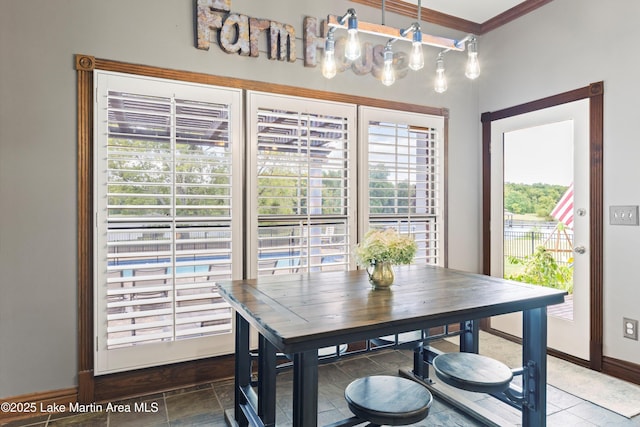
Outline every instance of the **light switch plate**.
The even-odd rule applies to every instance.
[[[639,225],[638,214],[639,210],[638,205],[630,205],[628,206],[610,206],[609,214],[610,216],[610,225],[628,225],[637,226]]]

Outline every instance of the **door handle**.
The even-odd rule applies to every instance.
[[[584,254],[586,252],[586,248],[583,246],[578,246],[574,248],[574,252],[580,254]]]

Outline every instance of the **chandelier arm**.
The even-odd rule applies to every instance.
[[[415,22],[405,29],[400,29],[400,34],[403,38],[407,38],[409,34],[420,30],[420,26],[418,22]]]
[[[341,25],[345,25],[345,22],[346,24],[348,18],[355,17],[356,17],[356,14],[355,9],[351,8],[347,10],[347,11],[343,16],[338,19],[338,21]]]
[[[413,29],[403,37],[398,29],[378,24],[365,22],[358,20],[357,27],[358,31],[366,34],[397,39],[401,39],[407,41],[412,41]],[[465,51],[464,43],[458,40],[422,33],[422,44],[457,51]],[[347,29],[347,25],[340,23],[341,17],[334,15],[328,15],[327,20],[327,25],[331,28]]]

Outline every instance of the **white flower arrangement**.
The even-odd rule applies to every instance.
[[[417,245],[414,239],[407,235],[402,235],[392,228],[383,230],[375,229],[370,231],[365,235],[364,240],[357,245],[354,251],[355,258],[357,263],[362,266],[369,266],[379,262],[389,262],[392,264],[410,264],[413,260],[417,251]]]

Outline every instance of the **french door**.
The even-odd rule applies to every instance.
[[[484,221],[483,232],[485,236],[483,270],[487,274],[504,275],[504,241],[505,215],[503,197],[505,167],[504,162],[504,148],[512,132],[565,121],[571,122],[575,145],[573,158],[574,168],[575,204],[572,212],[576,222],[574,226],[574,247],[578,253],[574,254],[574,288],[578,290],[574,295],[575,310],[572,321],[563,321],[550,316],[549,333],[549,347],[573,356],[590,361],[592,369],[601,369],[602,345],[602,220],[602,128],[603,86],[600,82],[579,89],[498,111],[485,113],[482,117],[483,127],[484,200],[483,205]],[[516,318],[503,317],[491,319],[490,327],[517,336],[522,335],[515,326]],[[542,170],[546,167],[544,162],[538,162],[537,166]]]

